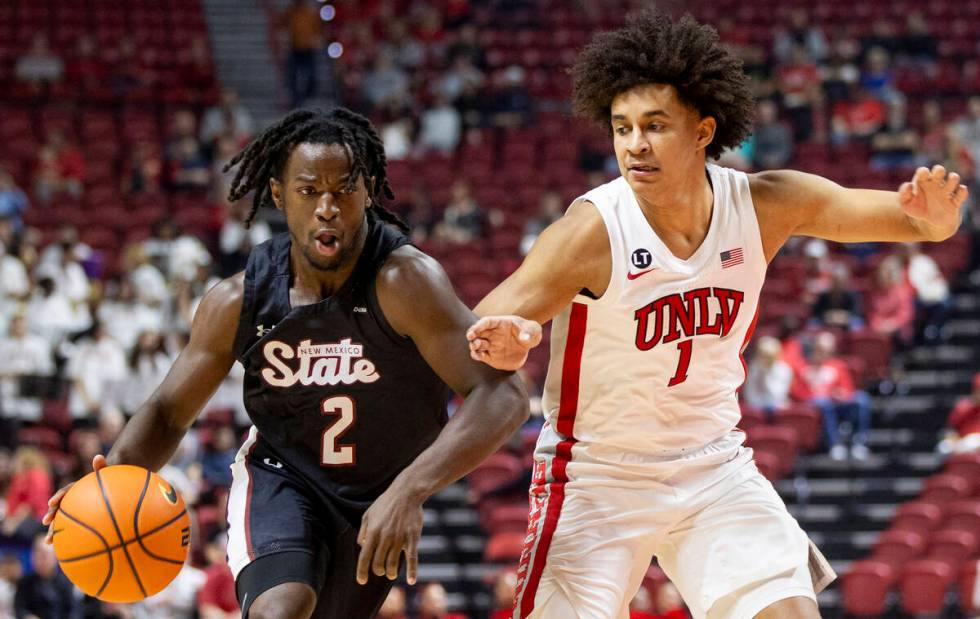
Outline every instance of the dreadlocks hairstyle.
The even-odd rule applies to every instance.
[[[282,120],[266,129],[224,167],[225,172],[239,165],[232,181],[228,196],[228,201],[237,201],[254,190],[253,203],[245,224],[249,226],[260,206],[274,206],[269,185],[269,178],[281,178],[290,153],[300,143],[339,144],[346,150],[352,168],[347,188],[352,190],[358,179],[363,178],[372,203],[368,213],[407,232],[409,228],[398,216],[384,208],[380,201],[395,198],[387,179],[387,163],[383,144],[375,128],[367,118],[342,107],[337,107],[325,113],[319,110],[297,110],[286,115]]]
[[[719,44],[717,32],[709,26],[699,24],[687,14],[676,23],[665,13],[646,11],[630,19],[624,27],[614,31],[599,34],[585,47],[571,71],[573,79],[572,101],[575,112],[609,127],[611,102],[619,94],[636,86],[651,83],[671,84],[675,87],[682,101],[694,107],[701,115],[715,118],[717,125],[713,141],[706,147],[706,155],[716,160],[725,148],[738,146],[748,135],[751,129],[754,101],[741,62]]]

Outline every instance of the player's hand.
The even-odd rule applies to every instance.
[[[526,361],[530,349],[538,345],[542,338],[542,329],[540,324],[535,321],[512,315],[510,316],[490,316],[481,318],[467,330],[471,358],[481,361],[499,370],[515,371],[521,368]]]
[[[930,170],[922,166],[916,170],[911,181],[903,183],[899,189],[900,204],[907,215],[912,218],[927,239],[933,241],[943,240],[953,235],[959,227],[961,219],[960,209],[968,195],[968,188],[960,183],[960,176],[954,172],[948,174],[943,166],[937,165]]]
[[[417,548],[423,524],[423,512],[421,502],[405,495],[392,486],[378,498],[364,514],[357,540],[360,547],[356,573],[356,581],[364,586],[368,581],[370,571],[377,576],[386,576],[390,580],[397,579],[401,554],[405,553],[408,584],[415,585],[417,577],[418,559]]]
[[[49,526],[53,521],[60,505],[60,503],[64,496],[73,485],[74,481],[58,490],[48,501],[48,510],[42,520],[42,524],[49,527],[46,535],[45,542],[50,545],[53,541],[53,536],[54,532],[53,527]],[[101,455],[95,455],[92,462],[92,467],[95,472],[107,466],[107,462],[105,456]]]

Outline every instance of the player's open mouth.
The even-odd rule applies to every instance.
[[[642,165],[630,165],[628,169],[632,172],[637,175],[643,175],[652,174],[660,170],[656,166]]]
[[[323,256],[332,256],[336,254],[339,249],[339,238],[335,235],[326,232],[322,232],[316,235],[315,240],[316,249],[319,254]]]

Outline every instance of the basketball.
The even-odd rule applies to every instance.
[[[115,465],[90,473],[75,483],[64,497],[52,525],[55,554],[65,574],[82,592],[105,601],[119,603],[134,602],[159,592],[176,577],[182,568],[188,552],[190,534],[188,514],[183,500],[169,483],[149,470],[137,466]]]

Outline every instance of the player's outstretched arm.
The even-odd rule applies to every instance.
[[[221,282],[209,291],[202,300],[195,316],[191,331],[190,341],[178,357],[163,382],[126,425],[106,458],[100,455],[93,462],[93,468],[98,469],[108,464],[134,464],[156,471],[168,462],[179,443],[201,409],[213,394],[229,371],[234,361],[233,346],[242,304],[243,273]],[[53,495],[49,501],[49,510],[42,521],[46,525],[52,521],[62,498],[69,488],[70,484]]]
[[[529,351],[541,341],[541,326],[566,307],[584,287],[599,296],[604,292],[611,274],[611,259],[605,226],[595,206],[583,201],[575,201],[564,216],[543,232],[519,268],[480,302],[474,310],[481,318],[467,332],[472,358],[499,369],[513,371],[523,366]]]
[[[941,241],[953,235],[958,229],[961,218],[960,209],[969,194],[966,185],[961,185],[959,175],[938,165],[931,170],[922,167],[895,192],[846,188],[819,176],[788,170],[763,172],[750,176],[752,196],[758,210],[767,259],[771,259],[788,237],[795,235],[811,236],[839,242],[910,241]]]
[[[408,580],[414,583],[417,572],[417,544],[422,528],[422,503],[432,495],[469,472],[504,443],[528,417],[528,399],[522,383],[515,375],[495,370],[470,358],[464,332],[475,320],[474,315],[456,296],[446,274],[436,261],[410,246],[397,250],[379,272],[376,285],[379,302],[387,320],[397,332],[411,339],[430,366],[442,380],[465,400],[433,443],[402,471],[365,514],[358,537],[361,548],[357,569],[357,582],[366,583],[369,573],[396,579],[401,553],[406,553]]]

